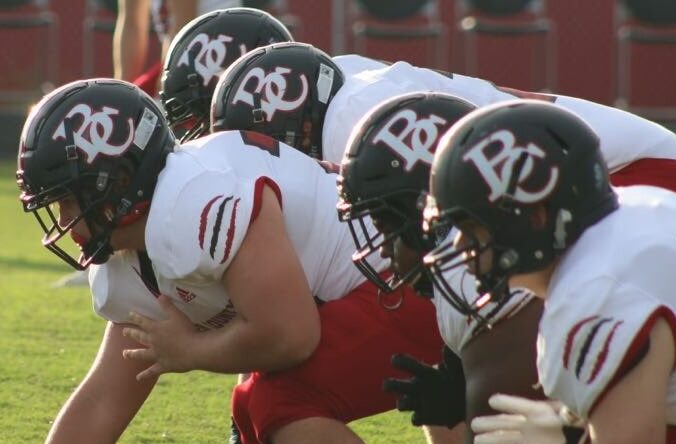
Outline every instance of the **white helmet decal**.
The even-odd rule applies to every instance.
[[[290,68],[277,67],[267,75],[261,67],[256,67],[249,71],[241,82],[237,91],[232,101],[233,106],[241,101],[254,108],[254,93],[261,93],[261,106],[268,122],[272,121],[276,111],[282,111],[287,112],[299,108],[305,101],[308,94],[308,82],[306,76],[302,73],[298,76],[302,89],[297,98],[290,100],[285,100],[285,95],[287,87],[287,80],[285,76],[292,72]],[[256,80],[255,87],[251,92],[245,89],[249,82],[252,78]]]
[[[373,139],[373,143],[382,142],[403,158],[405,171],[410,172],[419,160],[431,166],[434,154],[429,150],[436,145],[439,133],[439,127],[446,124],[447,120],[433,114],[426,118],[418,118],[417,113],[409,109],[404,109],[393,115]],[[405,121],[406,127],[397,134],[392,132],[392,127],[401,121]]]
[[[215,39],[211,39],[207,33],[201,33],[196,35],[186,48],[179,59],[177,66],[190,65],[190,52],[195,45],[199,45],[200,49],[195,57],[194,64],[195,71],[202,79],[203,86],[207,86],[212,79],[219,76],[224,70],[223,64],[227,54],[227,43],[233,41],[232,37],[222,34],[218,35]],[[239,49],[241,56],[247,52],[246,45],[241,44]]]
[[[545,151],[533,143],[529,143],[526,147],[515,146],[515,135],[508,130],[503,129],[494,132],[485,137],[477,143],[464,154],[462,160],[472,162],[479,172],[491,191],[488,197],[489,201],[493,202],[506,195],[515,161],[525,152],[528,156],[520,172],[513,195],[508,197],[514,200],[526,204],[535,203],[548,196],[553,190],[558,182],[559,168],[555,166],[551,167],[547,184],[539,190],[527,190],[520,185],[528,179],[533,170],[535,158],[544,159],[546,155]],[[490,159],[485,152],[485,148],[498,142],[501,147]]]
[[[114,123],[111,117],[119,114],[119,110],[114,108],[103,106],[101,111],[93,112],[92,108],[87,104],[82,103],[74,106],[68,113],[65,118],[70,118],[76,115],[82,116],[83,122],[76,131],[74,127],[73,141],[76,147],[82,150],[86,155],[86,161],[91,164],[98,155],[101,154],[112,156],[118,156],[125,152],[132,142],[135,134],[134,121],[130,118],[127,119],[128,135],[125,141],[118,145],[113,145],[110,140],[114,127]],[[62,121],[54,132],[52,139],[67,138],[64,122]]]

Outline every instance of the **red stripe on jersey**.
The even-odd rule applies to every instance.
[[[601,352],[597,355],[595,363],[591,374],[587,381],[588,384],[592,382],[597,376],[606,360],[612,339],[617,329],[624,321],[617,321],[606,338]]]
[[[283,204],[281,191],[278,185],[269,177],[262,176],[257,179],[254,188],[254,198],[253,207],[250,220],[250,223],[254,221],[257,217],[260,211],[261,206],[262,202],[262,196],[263,186],[266,185],[270,187],[275,194],[277,198],[279,204],[281,208],[283,208]]]
[[[568,369],[570,354],[575,337],[577,333],[583,326],[589,322],[598,318],[599,317],[595,315],[582,320],[576,324],[570,329],[566,339],[566,341],[563,359],[563,364],[565,369]]]
[[[665,319],[671,327],[673,336],[676,343],[676,316],[669,307],[663,306],[659,306],[647,319],[634,338],[614,376],[599,395],[590,409],[590,416],[594,409],[611,389],[627,374],[627,372],[637,365],[636,359],[638,354],[644,349],[645,343],[649,340],[649,336],[655,323],[660,317]]]
[[[224,252],[224,256],[220,263],[224,263],[229,256],[231,249],[233,241],[234,235],[237,210],[238,205],[240,201],[240,198],[237,198],[234,202],[228,229],[226,235],[226,240]]]
[[[280,157],[279,141],[265,134],[259,133],[258,132],[241,130],[240,134],[243,141],[246,145],[253,146],[266,151],[276,157]]]
[[[199,234],[198,233],[199,241],[199,245],[202,250],[203,248],[204,238],[206,227],[208,214],[211,208],[215,201],[224,195],[218,195],[208,202],[206,206],[203,209],[200,217]]]
[[[676,159],[665,159],[645,158],[633,162],[610,175],[612,185],[617,186],[644,185],[651,185],[667,189],[672,191],[676,191]]]

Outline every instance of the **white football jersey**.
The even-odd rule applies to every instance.
[[[676,233],[673,222],[676,218],[676,194],[658,188],[643,186],[616,188],[620,198],[620,208],[589,228],[563,257],[551,280],[537,342],[539,379],[547,396],[560,400],[582,418],[588,418],[590,412],[624,365],[633,360],[640,351],[637,343],[645,339],[657,316],[664,316],[676,332],[674,280],[673,266],[676,261]],[[676,405],[676,376],[672,375],[667,400],[672,410]]]
[[[351,133],[370,110],[382,102],[397,95],[418,91],[441,92],[454,95],[480,107],[518,98],[537,98],[549,101],[577,114],[589,124],[599,137],[601,150],[611,172],[615,172],[633,161],[644,158],[676,159],[676,134],[657,124],[633,114],[586,100],[567,96],[524,92],[508,88],[497,87],[489,81],[457,74],[443,74],[433,70],[413,66],[405,62],[399,62],[377,69],[370,68],[347,77],[344,84],[330,103],[326,113],[322,138],[324,158],[332,162],[340,163]]]
[[[340,298],[366,280],[350,260],[355,247],[347,224],[340,223],[337,216],[336,174],[325,170],[318,162],[296,150],[257,133],[230,131],[215,134],[190,142],[168,156],[167,163],[160,175],[149,212],[145,237],[146,245],[160,292],[172,298],[177,306],[196,324],[206,328],[219,327],[236,315],[221,282],[223,274],[236,255],[251,222],[257,216],[263,184],[267,184],[275,191],[282,207],[287,232],[301,263],[313,295],[324,301]],[[142,280],[138,256],[134,253],[117,253],[105,264],[94,267],[90,275],[95,311],[104,318],[118,322],[125,322],[131,309],[156,318],[162,318],[162,312]],[[383,270],[388,264],[383,258],[375,258],[375,266]]]
[[[351,133],[363,117],[374,107],[384,101],[401,94],[418,91],[427,91],[455,93],[454,89],[465,91],[464,99],[476,104],[472,98],[497,92],[501,96],[510,96],[495,89],[491,83],[469,77],[455,75],[451,78],[432,70],[413,66],[405,62],[399,62],[377,69],[370,69],[347,76],[343,85],[329,104],[325,117],[322,139],[324,158],[332,162],[340,163]],[[457,85],[453,89],[449,85]]]
[[[370,58],[355,54],[348,54],[346,55],[335,56],[331,58],[341,70],[345,78],[347,78],[351,76],[368,70],[380,69],[388,66],[384,63]]]
[[[600,147],[602,154],[611,173],[618,171],[634,161],[647,158],[658,159],[676,159],[676,134],[653,122],[626,111],[581,99],[558,95],[554,104],[573,112],[587,122],[600,139]]]

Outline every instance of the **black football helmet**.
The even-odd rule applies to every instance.
[[[344,76],[341,70],[326,53],[308,44],[294,42],[270,45],[251,52],[233,63],[220,78],[211,104],[211,131],[232,130],[252,130],[266,134],[318,159],[322,158],[321,140],[324,118],[328,105],[344,82]]]
[[[219,77],[232,62],[252,49],[276,42],[293,41],[292,35],[283,24],[267,12],[251,8],[230,8],[211,12],[196,18],[184,26],[172,41],[165,60],[160,98],[170,125],[175,129],[184,125],[190,127],[183,136],[182,141],[191,140],[208,132],[211,99]]]
[[[422,234],[422,213],[419,198],[428,188],[430,170],[436,146],[441,136],[460,118],[474,109],[474,105],[454,96],[442,93],[416,92],[398,96],[375,107],[363,119],[349,141],[338,178],[339,201],[337,206],[340,220],[348,223],[357,249],[352,260],[366,277],[377,285],[382,291],[391,292],[404,283],[413,284],[420,294],[432,297],[431,281],[425,275],[421,257],[433,248],[435,243]],[[406,246],[420,254],[420,264],[402,276],[393,276],[386,281],[369,262],[369,256],[377,254],[380,247],[399,238]],[[379,229],[383,226],[388,229],[375,235],[371,234],[369,218],[373,220]]]
[[[479,226],[487,231],[490,240],[482,242],[468,230],[463,231],[467,242],[455,248],[450,240],[441,244],[423,258],[431,271],[436,285],[465,314],[479,317],[478,310],[492,300],[498,309],[509,299],[508,279],[513,275],[532,272],[545,268],[570,247],[587,228],[617,208],[617,198],[610,186],[607,168],[599,149],[599,139],[586,123],[574,114],[553,104],[535,100],[517,100],[491,106],[474,112],[464,118],[441,139],[431,171],[430,192],[424,214],[426,230],[447,230],[451,226]],[[471,261],[477,281],[479,293],[474,300],[467,300],[450,289],[442,276],[445,271]],[[483,251],[490,251],[491,265],[482,269],[479,258]]]
[[[33,213],[44,231],[43,245],[74,268],[82,270],[92,263],[104,263],[112,253],[110,238],[113,229],[137,219],[146,212],[153,194],[159,172],[163,168],[167,156],[174,148],[176,141],[164,118],[163,114],[152,98],[131,83],[110,79],[91,79],[72,82],[54,90],[33,107],[23,127],[18,154],[18,169],[16,175],[24,211]],[[82,247],[79,259],[57,244],[82,218],[86,223],[92,236]],[[50,206],[67,196],[77,200],[82,214],[64,227],[59,226],[58,215]]]

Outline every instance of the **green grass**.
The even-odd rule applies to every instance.
[[[70,270],[55,256],[40,245],[41,231],[33,215],[23,214],[14,178],[15,162],[6,160],[0,162],[0,286],[0,443],[35,443],[43,441],[59,408],[85,374],[97,350],[105,324],[92,310],[88,288],[51,288],[51,284]],[[122,437],[120,443],[225,443],[228,432],[230,392],[236,377],[196,372],[185,374],[163,376],[148,400]],[[412,444],[424,442],[422,432],[410,425],[408,416],[397,412],[391,412],[355,422],[351,425],[366,442],[377,444]]]

